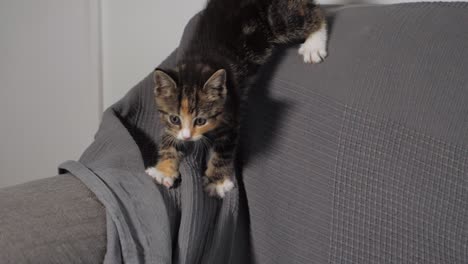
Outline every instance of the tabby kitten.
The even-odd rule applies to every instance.
[[[234,187],[232,179],[234,175],[234,161],[239,132],[239,109],[242,95],[245,94],[247,80],[255,76],[258,70],[270,57],[274,48],[282,44],[305,41],[298,50],[306,63],[319,63],[326,57],[327,34],[326,21],[322,12],[313,0],[210,0],[201,15],[193,36],[187,49],[176,67],[172,69],[156,69],[154,75],[156,104],[162,121],[165,125],[165,132],[162,138],[158,154],[158,161],[155,167],[148,168],[146,172],[158,182],[170,188],[179,175],[178,170],[182,154],[178,146],[181,142],[208,139],[212,142],[211,153],[204,176],[205,188],[209,195],[221,198]]]

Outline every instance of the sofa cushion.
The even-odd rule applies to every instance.
[[[11,187],[0,189],[0,263],[10,264],[29,263],[102,263],[106,249],[106,217],[104,208],[91,191],[87,188],[77,179],[69,174],[35,181]]]

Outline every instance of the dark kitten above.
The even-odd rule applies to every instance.
[[[195,141],[207,139],[211,142],[211,152],[204,178],[206,184],[205,189],[212,196],[224,197],[226,193],[234,187],[232,180],[234,176],[234,161],[239,132],[239,111],[242,94],[245,94],[247,80],[255,76],[258,70],[270,57],[274,48],[282,44],[304,41],[299,50],[306,63],[319,63],[327,56],[327,37],[326,22],[322,12],[313,0],[210,0],[203,11],[188,48],[175,68],[171,69],[156,69],[154,75],[156,104],[162,121],[165,125],[165,131],[159,147],[158,161],[155,167],[149,168],[145,171],[158,182],[170,188],[179,174],[179,165],[182,154],[177,144],[186,141]]]

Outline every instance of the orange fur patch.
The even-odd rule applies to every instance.
[[[209,120],[207,124],[203,126],[199,127],[197,127],[197,126],[193,128],[192,135],[195,136],[203,135],[205,133],[212,130],[217,127],[218,123],[218,121],[216,120]]]
[[[176,176],[178,173],[178,165],[176,160],[174,159],[167,159],[162,161],[161,161],[157,164],[156,168],[164,174],[165,176],[170,177],[176,177]]]
[[[181,103],[181,112],[187,114],[189,113],[189,103],[187,98],[184,98]]]
[[[190,107],[189,106],[189,102],[187,98],[183,98],[181,104],[180,110],[180,114],[182,122],[182,128],[187,128],[190,130],[191,134],[192,137],[196,137],[202,135],[207,132],[212,130],[217,127],[219,123],[217,119],[213,120],[209,120],[208,123],[201,127],[193,125],[193,118],[195,118],[192,113],[189,112]]]
[[[207,177],[211,177],[213,173],[214,169],[214,167],[211,161],[212,159],[217,158],[217,154],[215,153],[213,153],[213,155],[207,165],[207,168],[205,173]]]
[[[192,137],[193,135],[193,118],[192,114],[189,111],[189,102],[187,98],[183,98],[181,104],[180,112],[182,123],[182,127],[190,129],[191,133]]]

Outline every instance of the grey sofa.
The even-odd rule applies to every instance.
[[[422,3],[386,6],[339,7],[330,9],[330,29],[329,56],[322,65],[304,65],[296,53],[296,47],[289,47],[266,66],[259,81],[252,91],[248,107],[242,134],[242,175],[238,178],[237,228],[229,248],[217,249],[225,252],[223,263],[267,263],[468,263],[468,3]],[[108,246],[105,205],[79,180],[69,173],[0,190],[0,263],[100,263],[105,259]],[[163,197],[174,197],[174,222],[180,227],[171,243],[174,247],[172,263],[206,263],[203,248],[195,255],[179,241],[182,232],[184,209],[177,206],[197,197],[187,197],[175,190]],[[137,114],[122,108],[114,108],[122,120]],[[131,91],[151,89],[151,80],[147,78]],[[136,133],[132,133],[144,157],[150,154]],[[173,62],[189,38],[185,37],[178,51],[165,62]],[[225,205],[213,204],[213,212]],[[90,157],[82,163],[92,164]],[[190,253],[179,256],[185,250]],[[181,190],[185,185],[183,176]],[[189,25],[186,35],[192,30]],[[225,245],[225,240],[216,242]]]

